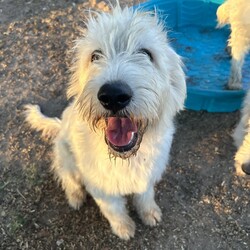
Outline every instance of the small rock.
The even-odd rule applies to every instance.
[[[57,246],[61,246],[59,245],[63,244],[64,240],[62,239],[56,241]]]

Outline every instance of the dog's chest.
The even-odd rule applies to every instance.
[[[137,155],[125,160],[118,157],[114,159],[109,154],[107,145],[103,139],[103,135],[99,135],[89,130],[88,127],[81,126],[77,126],[77,133],[73,133],[70,141],[76,158],[76,164],[79,171],[80,171],[83,183],[89,191],[95,189],[110,195],[122,195],[145,192],[150,182],[154,183],[159,180],[166,166],[167,159],[172,137],[172,132],[165,135],[166,143],[161,143],[160,147],[157,147],[152,140],[148,140],[145,136]]]
[[[124,195],[134,193],[140,193],[146,191],[151,175],[151,166],[144,166],[132,161],[132,162],[118,160],[114,163],[107,159],[107,160],[100,161],[93,164],[87,168],[82,169],[82,175],[84,184],[88,190],[88,188],[92,189],[94,188],[104,192],[111,195]]]

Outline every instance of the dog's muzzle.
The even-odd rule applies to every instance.
[[[139,123],[129,117],[125,116],[120,116],[119,113],[128,106],[133,96],[133,93],[131,89],[127,84],[118,81],[104,84],[100,89],[98,93],[98,98],[101,104],[104,108],[110,112],[110,116],[106,117],[105,141],[109,147],[109,151],[116,157],[127,158],[136,153],[139,148],[142,138],[144,130],[140,128],[142,128],[141,123]]]

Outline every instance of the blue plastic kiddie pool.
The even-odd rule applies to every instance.
[[[217,22],[216,11],[220,4],[224,2],[223,0],[151,0],[139,5],[146,10],[152,10],[156,9],[160,18],[166,23],[167,30],[169,30],[168,35],[173,48],[182,56],[186,66],[187,82],[187,97],[185,105],[187,109],[196,110],[205,110],[209,112],[231,112],[240,109],[244,97],[250,83],[250,56],[246,57],[244,66],[242,71],[243,77],[243,90],[226,90],[225,87],[229,78],[230,68],[230,56],[226,50],[227,41],[230,33],[229,26],[222,29],[216,29]]]

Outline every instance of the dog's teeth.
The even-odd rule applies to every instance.
[[[128,144],[130,144],[132,141],[134,137],[135,133],[133,132],[132,131],[131,138]]]

